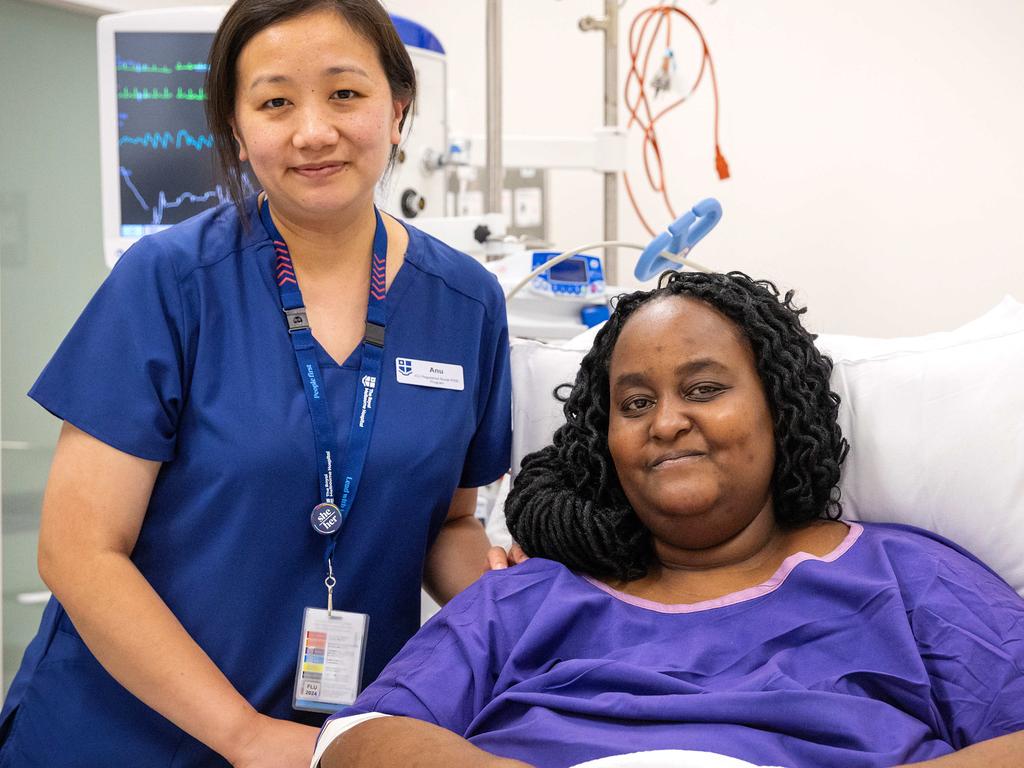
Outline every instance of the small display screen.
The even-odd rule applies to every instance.
[[[575,258],[571,258],[550,268],[549,273],[549,278],[552,283],[562,283],[585,284],[587,281],[587,273],[586,264],[583,259]]]

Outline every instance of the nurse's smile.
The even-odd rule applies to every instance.
[[[312,179],[326,178],[342,171],[346,168],[347,164],[340,162],[332,163],[319,163],[297,166],[293,170],[301,176]]]

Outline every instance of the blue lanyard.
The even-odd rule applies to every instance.
[[[260,205],[261,219],[273,242],[275,251],[274,271],[282,305],[312,421],[318,467],[321,503],[314,507],[310,519],[314,530],[329,538],[325,560],[333,580],[331,560],[337,537],[353,505],[368,451],[376,413],[379,406],[377,390],[382,364],[386,322],[385,308],[387,235],[381,215],[375,206],[376,227],[374,235],[366,325],[362,346],[362,359],[346,455],[336,476],[341,478],[340,487],[335,482],[334,461],[339,455],[335,430],[326,399],[326,390],[316,353],[316,344],[310,328],[288,247],[273,222],[266,202]]]

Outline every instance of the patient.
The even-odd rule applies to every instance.
[[[830,361],[817,351],[788,295],[746,276],[674,273],[656,290],[625,295],[586,356],[565,406],[566,421],[548,447],[526,457],[506,505],[509,529],[532,559],[511,569],[488,573],[428,622],[356,702],[329,721],[321,738],[322,766],[568,766],[609,755],[651,750],[697,750],[769,766],[862,768],[911,764],[934,766],[1024,766],[1024,600],[975,558],[934,534],[906,527],[841,522],[837,480],[848,447],[837,425],[838,397],[829,390]]]

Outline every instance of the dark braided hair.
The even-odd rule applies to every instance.
[[[750,344],[773,419],[776,459],[770,488],[777,523],[792,528],[818,518],[839,519],[841,512],[838,486],[840,467],[849,447],[837,423],[839,398],[828,386],[833,362],[816,349],[813,336],[801,326],[800,317],[807,309],[794,307],[792,290],[783,295],[771,281],[752,279],[739,271],[722,274],[672,272],[662,276],[658,289],[623,295],[585,357],[563,408],[567,422],[555,432],[552,444],[525,457],[505,505],[509,531],[529,555],[549,558],[591,575],[633,580],[646,575],[651,556],[650,534],[631,507],[621,487],[608,449],[609,367],[613,349],[627,320],[640,306],[667,296],[687,296],[703,301],[734,322]]]

